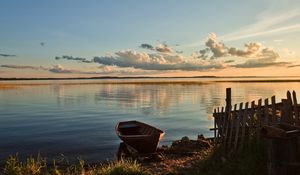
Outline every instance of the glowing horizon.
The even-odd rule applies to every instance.
[[[33,1],[22,2],[13,0],[1,3],[3,9],[0,13],[0,21],[3,27],[0,28],[0,78],[29,78],[78,77],[113,76],[147,76],[151,77],[174,76],[298,76],[300,71],[300,22],[300,2],[293,0],[285,1],[279,0],[273,1],[269,0],[245,2],[228,1],[224,2],[176,1],[135,1],[125,2],[117,0],[102,2],[96,1],[82,2],[72,1],[68,2],[54,1],[39,2]]]

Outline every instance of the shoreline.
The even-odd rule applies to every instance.
[[[159,80],[153,81],[127,81],[129,80],[121,81],[116,81],[112,80],[100,81],[93,80],[85,82],[84,81],[78,82],[74,82],[74,80],[24,80],[15,80],[15,83],[11,80],[7,81],[0,80],[0,90],[5,89],[17,88],[21,86],[35,86],[56,85],[95,85],[108,84],[135,85],[133,84],[140,85],[153,85],[157,84],[162,85],[174,84],[183,85],[201,85],[205,84],[222,83],[285,83],[283,82],[290,83],[300,83],[300,79],[280,79],[260,80],[256,79],[254,80],[209,80],[205,81],[189,80],[180,80],[176,81],[176,80],[172,81],[168,80],[169,81],[163,81]],[[47,82],[42,82],[44,81],[49,81]],[[37,82],[32,82],[32,81],[36,81]]]

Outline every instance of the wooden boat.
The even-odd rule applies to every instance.
[[[120,139],[140,153],[151,153],[155,152],[159,142],[163,137],[164,136],[164,132],[163,131],[159,129],[144,123],[137,121],[123,121],[125,122],[120,122],[117,124],[115,129],[117,134]]]

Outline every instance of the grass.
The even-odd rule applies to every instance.
[[[74,164],[61,166],[57,165],[55,161],[50,165],[48,165],[46,159],[38,155],[36,158],[30,157],[24,161],[20,161],[17,156],[10,156],[7,160],[4,168],[1,174],[8,175],[150,175],[146,171],[142,169],[141,165],[135,161],[122,159],[118,161],[111,162],[107,164],[102,164],[94,166],[85,165],[83,160],[79,160],[79,164]]]
[[[228,153],[224,148],[220,147],[215,149],[212,154],[203,160],[199,160],[194,164],[192,168],[188,169],[177,170],[174,174],[203,175],[241,175],[239,174],[248,175],[263,175],[267,174],[267,152],[266,148],[265,143],[258,144],[254,141],[249,144],[244,147],[244,148],[237,151]]]
[[[245,146],[244,148],[234,152],[227,152],[223,147],[218,147],[205,156],[196,157],[188,166],[184,165],[175,165],[164,171],[158,174],[165,174],[173,175],[177,174],[198,175],[254,175],[267,174],[267,153],[265,143],[258,144],[254,141]],[[19,161],[18,156],[10,156],[6,161],[4,168],[0,174],[9,175],[84,175],[151,175],[151,169],[144,167],[136,161],[123,159],[116,161],[109,162],[105,164],[91,165],[85,165],[84,160],[79,160],[79,163],[75,164],[70,164],[66,161],[63,165],[62,161],[57,162],[53,161],[51,164],[47,163],[46,159],[38,155],[36,158],[30,157],[23,161]],[[152,174],[157,174],[154,170]]]

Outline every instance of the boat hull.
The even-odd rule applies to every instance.
[[[122,141],[130,146],[140,153],[152,153],[156,151],[158,145],[160,140],[164,137],[164,132],[154,127],[141,122],[135,121],[128,121],[126,122],[119,122],[116,126],[116,132],[119,137]]]

